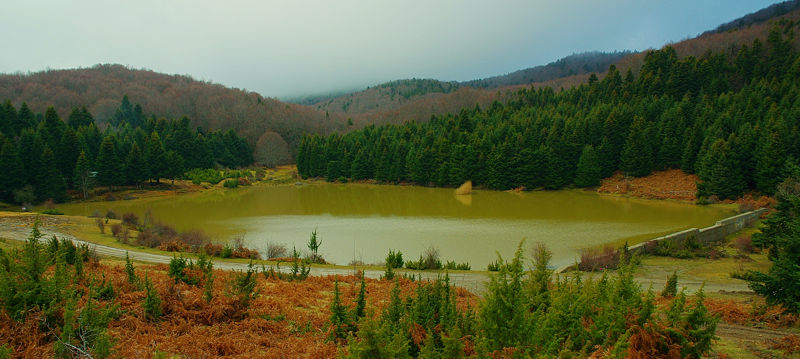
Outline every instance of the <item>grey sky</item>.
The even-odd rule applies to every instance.
[[[599,1],[585,0],[471,1],[467,0],[337,1],[224,1],[114,0],[64,1],[12,0],[3,2],[0,26],[5,49],[0,56],[0,72],[33,71],[90,66],[99,63],[115,63],[172,74],[187,74],[196,78],[259,92],[264,96],[281,97],[360,88],[395,79],[416,77],[463,81],[497,75],[546,63],[578,51],[644,49],[690,37],[775,2],[768,0],[674,0],[666,1],[632,0]]]

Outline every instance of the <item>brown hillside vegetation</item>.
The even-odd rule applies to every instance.
[[[230,283],[235,273],[214,270],[213,298],[209,304],[204,300],[204,288],[175,282],[166,275],[167,265],[136,267],[136,274],[142,279],[147,274],[161,298],[163,316],[156,322],[146,320],[143,305],[145,293],[139,286],[128,283],[124,267],[105,264],[94,264],[87,272],[97,280],[102,276],[118,290],[115,302],[120,305],[120,316],[109,324],[109,333],[113,338],[113,357],[132,358],[149,358],[160,352],[192,358],[227,357],[248,358],[335,358],[337,351],[336,343],[328,340],[327,322],[329,318],[334,281],[338,279],[342,303],[352,306],[358,294],[359,279],[354,276],[309,277],[306,281],[290,282],[266,278],[258,273],[256,289],[258,295],[251,303],[249,308],[241,309],[226,283]],[[21,322],[15,322],[0,310],[0,341],[9,343],[18,357],[29,358],[52,357],[54,343],[39,328],[40,313],[34,313]],[[386,305],[395,282],[366,279],[368,308],[378,312]],[[417,285],[410,281],[399,278],[401,297],[411,295]],[[457,289],[458,300],[464,304],[476,302],[473,295],[462,289]],[[88,292],[88,286],[84,283],[77,286],[79,291]],[[111,301],[99,300],[100,307],[112,305]],[[79,307],[86,305],[86,296],[82,297]]]
[[[119,65],[104,64],[86,68],[63,70],[50,70],[34,73],[0,75],[0,101],[10,100],[17,108],[26,101],[34,112],[43,113],[49,105],[59,109],[61,118],[67,118],[72,108],[85,106],[102,123],[113,116],[123,96],[128,95],[132,103],[141,105],[146,115],[175,118],[185,115],[191,119],[193,126],[200,126],[210,129],[233,129],[253,143],[267,131],[277,132],[294,149],[303,133],[325,133],[346,128],[343,121],[328,117],[322,112],[311,107],[285,103],[244,90],[228,88],[222,85],[196,80],[188,76],[160,74],[149,70],[138,70]]]
[[[691,201],[695,199],[697,188],[698,176],[689,174],[677,169],[668,170],[655,172],[647,176],[636,178],[627,177],[618,172],[611,177],[604,179],[597,192],[606,193],[625,194],[637,197],[660,199],[674,199]]]

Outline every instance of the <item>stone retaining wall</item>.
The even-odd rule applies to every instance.
[[[717,221],[714,225],[702,229],[692,228],[652,239],[629,247],[629,250],[633,253],[640,254],[645,252],[646,248],[653,246],[660,241],[670,241],[679,246],[687,239],[693,238],[699,242],[705,244],[723,240],[726,236],[739,231],[742,229],[750,226],[758,220],[768,209],[762,208],[756,210],[744,213]],[[560,273],[575,269],[575,264],[558,268],[555,272]]]

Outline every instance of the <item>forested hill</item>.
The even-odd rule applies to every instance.
[[[411,79],[392,81],[352,93],[323,98],[311,106],[330,113],[343,113],[364,123],[387,123],[387,119],[416,120],[426,120],[431,115],[457,111],[464,107],[489,104],[495,100],[502,101],[508,99],[509,89],[513,92],[519,89],[510,87],[557,79],[575,75],[604,72],[609,66],[631,53],[623,51],[610,53],[592,52],[571,55],[548,64],[520,70],[504,75],[463,82],[446,82],[433,79]]]
[[[756,24],[762,23],[774,18],[778,17],[796,10],[800,8],[800,0],[790,0],[774,4],[758,11],[746,15],[724,24],[722,24],[713,30],[708,31],[703,34],[720,33],[725,32],[750,26]]]
[[[0,101],[10,100],[18,109],[24,101],[33,112],[42,113],[50,106],[54,106],[65,119],[73,108],[86,107],[100,125],[113,117],[124,95],[128,96],[131,102],[140,104],[147,116],[153,115],[169,118],[179,118],[185,115],[192,120],[191,126],[209,129],[233,129],[253,144],[266,132],[277,133],[294,149],[303,133],[325,133],[346,128],[344,120],[307,106],[284,103],[255,93],[197,80],[187,76],[162,74],[147,70],[137,70],[118,65],[96,65],[90,68],[63,70],[51,70],[27,74],[12,74],[0,75]]]
[[[527,85],[538,82],[548,81],[575,75],[605,72],[609,65],[613,64],[631,53],[630,51],[598,52],[596,51],[570,55],[545,65],[525,69],[513,72],[505,75],[470,81],[462,82],[461,85],[479,88],[487,88],[491,89],[501,87],[519,85]]]
[[[613,64],[623,73],[630,69],[636,74],[642,66],[646,52],[613,52],[609,53],[592,52],[568,56],[550,64],[517,71],[505,75],[458,83],[442,82],[435,80],[403,80],[369,88],[363,91],[324,98],[313,106],[326,111],[332,116],[343,115],[354,120],[359,125],[369,124],[398,123],[409,120],[424,122],[432,116],[458,112],[462,108],[478,105],[485,107],[495,101],[504,102],[512,98],[514,93],[523,87],[533,86],[537,88],[549,87],[557,91],[563,88],[571,88],[587,82],[592,72],[602,79],[609,65]],[[772,6],[722,25],[697,37],[669,44],[680,58],[691,56],[698,57],[709,51],[720,52],[730,51],[742,44],[748,44],[757,39],[765,41],[773,22],[780,18],[792,21],[800,21],[800,0],[796,0]],[[794,36],[791,40],[796,44],[800,43],[800,36]],[[398,96],[399,92],[411,93],[411,96]],[[443,91],[440,87],[450,89]]]
[[[673,47],[645,53],[639,74],[628,71],[622,73],[612,66],[602,81],[593,76],[585,84],[559,92],[546,88],[524,90],[506,104],[497,103],[485,109],[466,109],[457,114],[437,117],[424,124],[412,122],[401,125],[370,126],[344,135],[310,136],[303,139],[298,153],[297,164],[300,175],[314,177],[368,179],[389,182],[409,181],[424,185],[455,186],[467,180],[494,189],[578,186],[592,186],[618,169],[631,176],[644,176],[657,169],[678,168],[698,175],[703,181],[699,187],[700,195],[733,198],[751,190],[769,194],[782,179],[786,166],[795,165],[800,153],[800,57],[794,42],[800,23],[786,19],[775,22],[765,41],[758,40],[722,51],[681,58]]]

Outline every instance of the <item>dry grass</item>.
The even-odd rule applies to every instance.
[[[690,201],[695,200],[695,195],[697,191],[697,183],[699,179],[696,175],[684,173],[683,171],[675,169],[663,171],[658,171],[644,177],[636,178],[627,177],[618,172],[611,177],[604,179],[597,191],[603,193],[625,194],[637,197],[656,199],[672,199]]]
[[[358,293],[359,278],[352,276],[309,277],[305,282],[290,282],[268,279],[258,273],[256,290],[259,294],[248,309],[237,306],[236,298],[228,294],[228,284],[235,273],[223,271],[214,271],[213,299],[209,304],[204,300],[202,287],[176,283],[166,275],[167,265],[141,266],[135,269],[139,277],[143,277],[146,271],[162,299],[163,320],[154,323],[146,320],[142,304],[146,292],[136,286],[128,283],[123,266],[118,265],[100,264],[91,270],[95,277],[103,275],[117,288],[118,296],[114,301],[120,305],[122,315],[110,324],[109,333],[114,339],[115,357],[138,358],[152,357],[156,350],[185,357],[327,358],[337,356],[336,344],[327,341],[327,323],[334,282],[338,278],[342,302],[353,305]],[[24,322],[14,322],[4,314],[0,314],[0,338],[11,345],[20,357],[31,358],[52,357],[53,345],[38,328],[38,314],[33,313]],[[387,305],[394,282],[367,279],[368,308],[378,312]],[[455,289],[461,306],[476,302],[474,296],[462,289]],[[402,296],[409,296],[417,285],[407,280],[399,279]],[[79,290],[86,292],[86,286],[79,285]],[[102,306],[112,304],[100,301]]]

